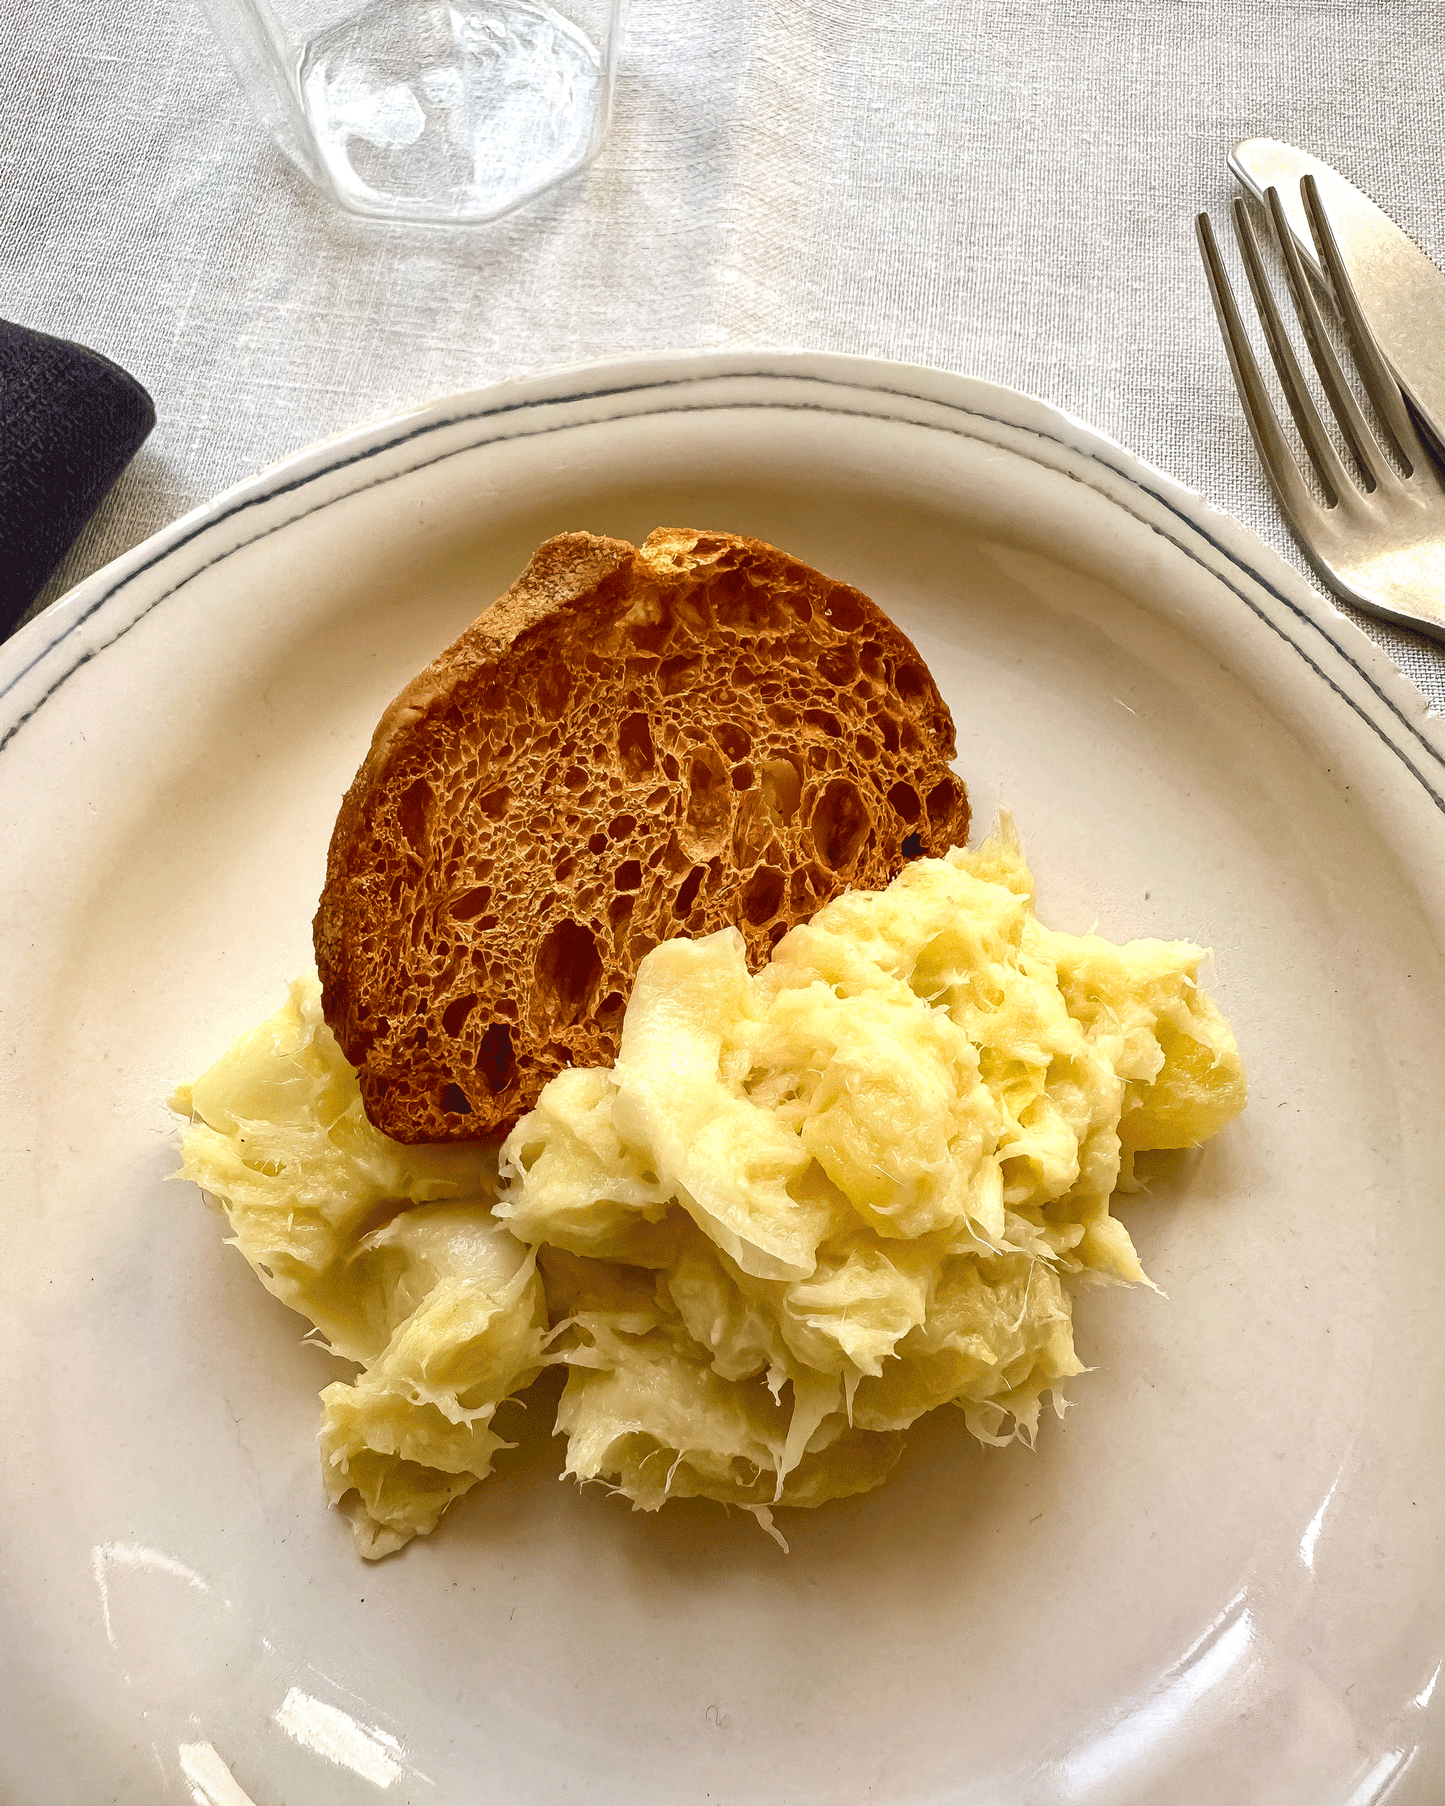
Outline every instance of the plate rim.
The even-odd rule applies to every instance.
[[[901,392],[916,400],[960,408],[971,414],[998,397],[995,417],[1011,430],[1035,431],[1065,452],[1093,460],[1176,515],[1181,529],[1210,545],[1227,568],[1221,570],[1191,547],[1202,570],[1226,584],[1252,608],[1259,628],[1290,638],[1247,591],[1259,586],[1322,636],[1374,691],[1379,701],[1445,770],[1445,735],[1416,690],[1376,644],[1313,590],[1247,529],[1104,435],[1019,391],[941,372],[916,371],[926,382]],[[37,656],[37,663],[68,645],[69,674],[114,642],[89,649],[86,622],[105,622],[124,607],[125,592],[174,557],[183,561],[180,588],[208,567],[185,564],[189,548],[248,508],[468,418],[467,405],[508,397],[507,412],[568,401],[578,395],[547,393],[548,386],[588,373],[608,381],[617,371],[678,370],[680,360],[637,359],[578,367],[444,398],[307,447],[217,496],[85,580],[27,627],[26,633],[69,604],[83,611],[51,623],[60,630]],[[871,360],[783,354],[766,358],[688,357],[686,374],[660,377],[653,387],[704,379],[775,377],[841,383],[857,374],[915,373],[914,367]],[[1381,735],[1366,706],[1347,694],[1296,641],[1290,641],[1320,679]],[[0,752],[7,739],[8,663],[0,648]],[[321,509],[358,492],[350,489],[317,499]],[[423,463],[402,464],[387,475],[401,478],[425,467]],[[1305,678],[1313,706],[1335,709]],[[1097,500],[1125,506],[1108,488],[1098,487]],[[244,539],[217,552],[221,559],[255,541]],[[864,384],[873,394],[898,393],[871,381]],[[633,393],[648,383],[628,380],[621,392]],[[470,418],[504,411],[495,405],[474,411]],[[304,516],[292,515],[273,530],[283,531]],[[58,681],[35,705],[41,708],[60,687]],[[1040,459],[1047,470],[1063,473],[1063,464]],[[459,453],[487,442],[474,440],[454,448]],[[581,390],[584,397],[605,394],[601,387]],[[1333,638],[1342,622],[1350,633]],[[1250,552],[1260,569],[1243,561]]]
[[[472,422],[507,419],[540,408],[602,402],[717,383],[790,382],[936,407],[1009,434],[1019,433],[1100,467],[1164,511],[1180,531],[1168,533],[1098,485],[1088,485],[1102,499],[1149,526],[1234,594],[1261,624],[1289,644],[1316,678],[1385,742],[1445,818],[1445,722],[1387,652],[1242,523],[1105,433],[1051,403],[1001,383],[923,365],[833,352],[684,350],[599,359],[551,368],[472,390],[456,391],[314,442],[221,491],[82,580],[0,645],[0,757],[23,726],[52,699],[76,670],[97,657],[148,613],[215,563],[341,499],[330,495],[309,509],[223,547],[187,571],[186,553],[251,509],[414,442]],[[38,695],[26,697],[23,683],[89,625],[114,612],[128,588],[167,565],[176,560],[177,576],[111,638],[70,649],[70,661],[44,679]],[[1421,764],[1396,742],[1383,723],[1265,609],[1265,598],[1318,636],[1420,750]],[[680,406],[633,409],[613,419],[741,405],[717,399]],[[887,420],[879,410],[815,404],[815,410]],[[518,434],[498,433],[440,453],[437,460]],[[406,463],[374,479],[388,482],[426,467],[427,460]],[[1229,574],[1201,555],[1202,546],[1224,563]],[[1059,472],[1058,461],[1035,457],[1032,461]]]

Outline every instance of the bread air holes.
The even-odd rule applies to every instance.
[[[493,1022],[482,1039],[476,1063],[476,1068],[493,1097],[505,1090],[512,1077],[515,1066],[511,1030],[505,1022]]]
[[[431,787],[425,778],[418,777],[402,792],[397,808],[398,825],[404,839],[414,852],[421,853],[425,850],[427,821],[434,798]]]
[[[888,800],[897,815],[907,822],[914,823],[919,820],[922,808],[918,794],[912,785],[900,779],[888,790]]]
[[[685,920],[691,912],[707,869],[702,866],[695,866],[684,881],[678,893],[674,906],[674,915],[680,920]]]
[[[958,792],[961,787],[954,778],[944,778],[928,792],[928,820],[936,828],[941,828],[958,807]]]
[[[676,657],[662,661],[658,668],[657,677],[659,688],[664,695],[677,693],[695,688],[702,671],[702,660],[697,657]]]
[[[571,676],[566,666],[559,661],[541,670],[537,683],[537,708],[545,719],[555,721],[563,715],[571,692]]]
[[[791,822],[796,814],[801,795],[802,777],[797,765],[787,757],[765,761],[761,771],[761,790],[764,803],[774,818],[783,823]]]
[[[751,750],[751,739],[748,733],[738,724],[727,722],[718,725],[715,732],[717,742],[725,756],[735,764],[747,758]]]
[[[764,865],[752,874],[744,891],[742,901],[744,915],[750,923],[760,926],[775,917],[782,901],[785,885],[785,877],[782,871]]]
[[[918,832],[914,832],[905,837],[901,845],[901,852],[903,859],[912,860],[920,857],[923,851],[922,836]]]
[[[443,1030],[453,1038],[459,1036],[478,1000],[473,993],[452,1000],[446,1005],[441,1017]]]
[[[472,921],[483,913],[491,901],[492,891],[490,886],[481,885],[464,892],[450,903],[449,913],[454,920],[463,922]]]
[[[472,1112],[472,1101],[462,1089],[460,1085],[442,1085],[442,1108],[450,1116],[470,1116]]]
[[[722,570],[709,587],[709,598],[714,616],[719,626],[727,628],[756,628],[770,624],[773,612],[765,597],[761,596],[744,574],[736,570]]]
[[[851,633],[861,626],[864,619],[864,610],[861,598],[854,592],[841,586],[835,586],[827,595],[824,605],[829,622],[839,631],[846,634]]]
[[[654,657],[662,652],[672,635],[674,624],[671,618],[664,617],[652,621],[640,620],[627,622],[627,632],[632,646],[636,652]]]
[[[697,749],[689,760],[687,780],[688,790],[686,821],[689,837],[697,846],[711,848],[719,843],[728,826],[731,812],[730,772],[715,749],[705,746]]]
[[[623,768],[629,778],[638,779],[655,769],[656,756],[649,723],[645,714],[635,713],[625,718],[620,725],[618,735],[618,753]]]
[[[855,785],[848,779],[838,778],[829,782],[814,804],[811,820],[812,833],[818,853],[827,866],[836,871],[851,864],[870,828],[870,820],[864,803]]]
[[[593,992],[601,975],[601,961],[592,935],[587,927],[568,918],[554,926],[543,939],[536,956],[535,975],[540,1012],[549,1026],[554,1029],[573,1025],[585,1015]]]
[[[639,860],[633,859],[622,862],[618,867],[614,875],[614,886],[620,892],[629,892],[639,890],[642,880],[642,868]]]
[[[753,790],[740,797],[733,826],[732,843],[734,864],[741,870],[747,870],[758,862],[775,835],[779,820],[766,807],[760,790]]]

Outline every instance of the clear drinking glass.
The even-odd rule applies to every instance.
[[[614,61],[624,0],[293,0],[202,0],[215,32],[260,117],[284,152],[320,187],[350,211],[375,218],[453,224],[496,219],[586,165],[600,148],[610,113]]]

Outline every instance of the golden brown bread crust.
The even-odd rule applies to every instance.
[[[479,1139],[511,1125],[563,1066],[611,1064],[637,963],[661,939],[737,925],[756,966],[783,932],[847,887],[881,888],[910,856],[941,853],[968,835],[967,792],[948,767],[955,750],[952,718],[915,648],[868,598],[756,540],[664,528],[639,548],[582,533],[547,541],[517,582],[394,700],[337,817],[314,934],[326,1018],[358,1074],[369,1118],[397,1141]]]

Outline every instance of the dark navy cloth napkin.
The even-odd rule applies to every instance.
[[[155,423],[155,409],[147,392],[123,369],[90,349],[0,320],[0,640],[13,630],[119,473],[141,445]]]

